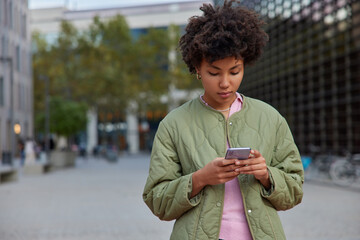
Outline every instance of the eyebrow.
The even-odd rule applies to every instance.
[[[242,67],[244,65],[242,64],[238,64],[234,66],[229,69],[232,70],[238,67]],[[218,67],[211,64],[209,64],[209,68],[210,67],[214,68],[218,70],[222,70],[222,69]]]

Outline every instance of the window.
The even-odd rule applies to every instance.
[[[2,120],[0,117],[0,136],[2,136]],[[0,140],[0,153],[2,153],[2,148],[3,144],[1,138]]]
[[[3,13],[2,15],[3,3],[4,2],[0,1],[0,27],[2,24],[2,19]]]
[[[24,86],[20,83],[19,82],[18,88],[19,96],[19,100],[18,98],[19,102],[18,107],[19,110],[23,110],[25,109],[24,104],[25,106],[25,97]]]
[[[1,41],[1,55],[4,56],[5,56],[5,38],[6,37],[2,36]]]
[[[16,66],[16,70],[19,72],[20,72],[20,67],[21,63],[20,65],[21,60],[20,55],[20,46],[18,46],[20,45],[16,46],[16,64],[15,62]]]
[[[1,75],[0,78],[0,106],[4,106],[4,79]]]
[[[300,151],[307,153],[309,144],[319,145],[324,153],[331,150],[332,154],[342,154],[342,149],[346,148],[350,152],[360,152],[360,128],[359,107],[360,85],[358,81],[360,74],[360,59],[356,45],[360,35],[355,31],[360,28],[358,23],[355,19],[359,19],[360,13],[354,6],[355,1],[337,0],[260,0],[254,9],[260,13],[267,23],[265,29],[270,37],[269,43],[261,59],[245,73],[247,81],[242,84],[242,91],[245,95],[257,97],[273,105],[287,118]],[[240,3],[244,5],[251,0],[244,0]]]
[[[4,36],[2,37],[1,48],[1,55],[3,56],[7,56],[8,54],[8,39]]]
[[[26,110],[25,104],[26,102],[26,100],[25,87],[22,83],[20,87],[21,91],[21,96],[22,94],[21,99],[21,110]]]
[[[27,30],[27,25],[26,16],[24,13],[22,16],[21,22],[22,20],[21,28],[22,36],[25,40],[27,36],[26,32]]]
[[[10,0],[9,7],[9,28],[12,29],[13,29],[13,4]]]
[[[4,0],[3,5],[3,9],[4,9],[3,13],[4,13],[3,21],[3,25],[6,26],[7,26],[8,16],[7,18],[8,13],[7,8],[7,0]]]
[[[21,70],[20,67],[21,63],[20,52],[20,46],[18,46],[20,45],[16,46],[16,67],[17,71],[21,72],[19,71]]]

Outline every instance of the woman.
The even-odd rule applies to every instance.
[[[149,174],[143,194],[143,199],[154,214],[163,220],[176,220],[170,239],[192,239],[285,239],[285,235],[276,210],[287,210],[300,203],[302,199],[303,170],[299,153],[285,119],[272,107],[264,102],[236,93],[243,79],[245,67],[258,59],[267,41],[267,35],[261,28],[263,23],[254,12],[240,7],[232,6],[233,1],[225,1],[224,6],[217,8],[204,4],[200,9],[204,12],[203,16],[191,17],[184,34],[180,40],[180,50],[190,72],[196,74],[204,89],[203,95],[186,103],[168,114],[160,124],[153,145]],[[247,160],[224,159],[226,151],[229,147],[249,147],[253,150]]]

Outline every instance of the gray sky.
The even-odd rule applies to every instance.
[[[166,3],[173,2],[181,2],[192,1],[190,0],[29,0],[29,9],[39,8],[43,8],[61,6],[66,6],[70,9],[75,10],[79,10],[95,8],[123,7],[128,6],[132,6],[148,4]]]

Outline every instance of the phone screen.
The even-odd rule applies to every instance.
[[[225,159],[237,159],[241,160],[248,159],[249,157],[251,148],[229,148],[226,153]]]

